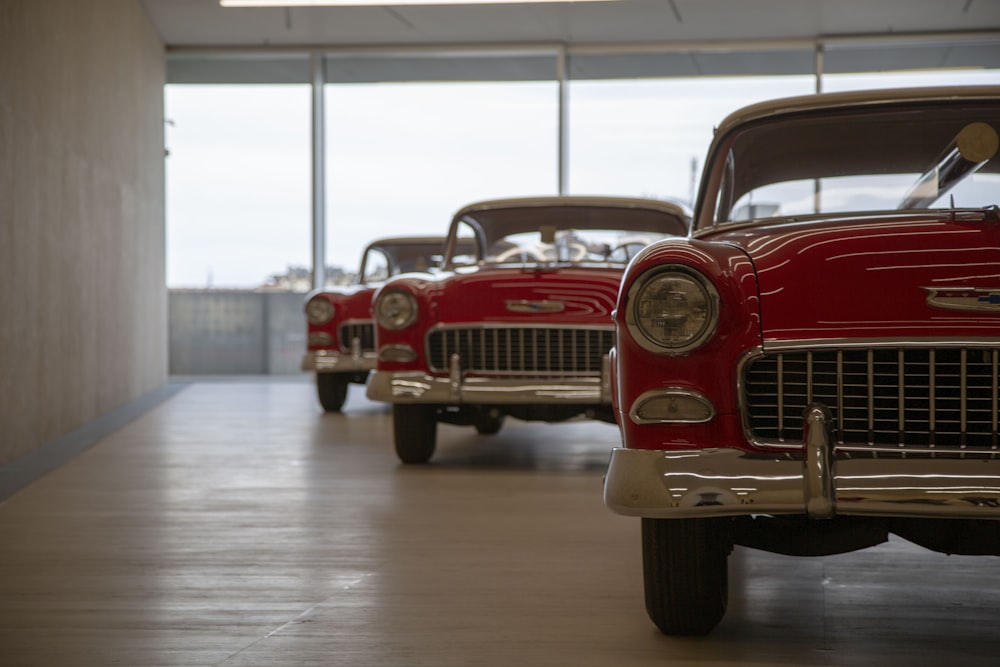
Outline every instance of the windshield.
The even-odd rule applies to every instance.
[[[456,220],[451,232],[456,244],[451,256],[451,265],[495,264],[504,265],[554,263],[606,263],[625,264],[642,248],[659,239],[688,233],[689,217],[685,211],[675,206],[645,208],[625,205],[619,206],[579,204],[569,205],[561,203],[550,205],[512,205],[508,207],[494,206],[471,212]]]
[[[636,252],[653,241],[665,236],[619,230],[548,230],[542,229],[532,232],[518,233],[503,237],[491,245],[484,258],[484,263],[567,262],[579,263],[598,262],[627,263]]]
[[[715,194],[713,224],[775,217],[936,208],[982,208],[1000,204],[1000,160],[997,156],[997,130],[1000,126],[1000,103],[964,103],[960,105],[939,103],[916,109],[912,106],[807,115],[758,121],[736,132],[727,144],[716,167],[718,188]]]

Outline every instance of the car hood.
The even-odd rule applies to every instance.
[[[354,319],[369,320],[372,318],[371,313],[371,304],[372,298],[375,288],[371,285],[361,285],[344,296],[343,300],[338,305],[338,319]]]
[[[711,238],[739,245],[752,260],[758,279],[762,333],[765,341],[853,338],[891,338],[911,340],[920,338],[993,337],[1000,333],[1000,221],[977,211],[952,214],[884,215],[877,218],[859,218],[759,225],[715,235]]]
[[[548,266],[512,268],[488,268],[452,275],[439,284],[440,293],[434,301],[434,317],[439,323],[483,322],[557,324],[592,324],[611,325],[611,316],[623,270],[602,265],[591,267]]]

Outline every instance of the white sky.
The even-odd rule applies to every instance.
[[[365,84],[327,86],[327,264],[356,271],[362,249],[373,238],[392,235],[445,233],[452,212],[478,199],[557,193],[557,85],[552,82],[533,83]],[[171,85],[166,88],[167,146],[167,287],[255,287],[291,266],[311,266],[311,220],[310,91],[308,86],[237,86]],[[572,82],[569,89],[569,193],[668,197],[687,201],[691,193],[692,161],[700,168],[714,126],[740,106],[765,99],[814,92],[813,77],[725,78]],[[824,77],[824,90],[942,84],[1000,83],[1000,70],[966,73],[951,72]]]

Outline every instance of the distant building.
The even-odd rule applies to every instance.
[[[266,282],[259,286],[258,290],[269,291],[300,292],[309,292],[312,288],[312,274],[310,270],[304,267],[290,265],[284,273],[271,275]],[[338,266],[327,266],[325,286],[339,286],[351,284],[356,281],[356,274],[352,272],[347,272]]]

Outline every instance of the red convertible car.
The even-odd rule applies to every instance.
[[[625,264],[640,249],[657,238],[687,234],[690,218],[679,205],[652,199],[565,196],[486,201],[462,208],[452,220],[441,271],[435,275],[396,276],[380,287],[373,301],[379,364],[368,385],[368,398],[393,403],[395,452],[404,463],[426,463],[434,454],[438,422],[474,426],[481,434],[497,433],[505,417],[555,422],[581,416],[612,421],[606,358],[615,338],[610,315]]]
[[[325,411],[339,411],[345,402],[350,382],[364,384],[376,363],[373,325],[370,312],[372,297],[376,287],[392,276],[403,272],[431,270],[440,260],[445,237],[401,237],[380,239],[369,244],[363,253],[355,284],[341,288],[317,289],[306,296],[305,309],[307,324],[307,351],[301,363],[302,370],[315,372],[318,400]]]
[[[658,242],[638,253],[623,277],[614,318],[617,336],[612,363],[614,406],[624,445],[613,450],[605,482],[605,503],[617,513],[641,517],[646,610],[661,632],[671,635],[706,634],[723,618],[727,603],[727,558],[734,544],[801,557],[832,554],[874,546],[893,534],[938,552],[1000,555],[1000,166],[1000,87],[954,88],[824,94],[762,103],[734,112],[719,127],[710,146],[689,238]]]

